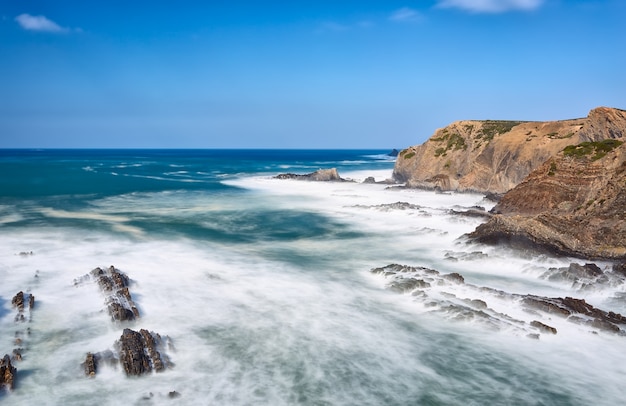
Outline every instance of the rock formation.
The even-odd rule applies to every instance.
[[[579,257],[626,260],[626,145],[622,138],[593,142],[587,142],[568,147],[536,169],[519,185],[504,195],[492,211],[496,214],[488,222],[480,225],[469,237],[483,243],[501,243],[544,248],[551,252]],[[626,133],[609,130],[610,135],[624,137]]]
[[[128,276],[113,266],[111,266],[105,270],[98,267],[93,270],[88,274],[81,277],[75,280],[74,284],[78,286],[86,281],[95,280],[98,284],[102,292],[106,295],[105,302],[109,314],[114,321],[127,321],[134,320],[140,317],[139,311],[132,299],[129,289],[129,280]]]
[[[321,181],[347,181],[340,177],[336,168],[331,168],[329,169],[320,169],[314,172],[307,174],[298,174],[290,173],[280,174],[274,177],[277,179],[293,179],[298,180]]]
[[[570,297],[554,298],[525,294],[517,294],[466,283],[462,275],[457,273],[443,274],[433,269],[395,264],[391,264],[384,267],[372,269],[372,273],[379,274],[390,280],[386,287],[391,291],[402,294],[410,294],[413,300],[422,303],[425,309],[449,319],[460,321],[472,321],[491,329],[498,330],[507,329],[525,334],[532,338],[538,338],[540,333],[549,334],[557,334],[557,329],[547,323],[551,322],[553,316],[557,316],[567,321],[595,331],[602,331],[626,336],[626,317],[616,313],[596,308],[584,300]],[[604,273],[588,264],[580,267],[587,268],[586,275],[590,272],[597,276]],[[519,307],[523,310],[517,318],[511,317],[507,313],[513,307]]]
[[[88,352],[82,365],[87,376],[92,377],[96,375],[103,364],[114,366],[121,365],[127,375],[141,375],[154,371],[159,372],[165,370],[171,363],[165,352],[166,347],[172,347],[171,341],[169,337],[162,338],[159,334],[143,329],[136,331],[125,327],[119,340],[114,344],[115,352],[108,350],[95,353]],[[106,297],[105,302],[108,312],[111,316],[112,321],[126,322],[135,320],[139,318],[139,312],[128,289],[130,282],[129,276],[113,266],[106,269],[96,268],[89,273],[75,280],[74,284],[78,286],[86,282],[96,282]]]
[[[86,375],[92,377],[96,375],[103,364],[107,364],[114,367],[120,365],[128,376],[137,376],[153,372],[161,372],[171,365],[169,358],[165,353],[166,347],[171,346],[171,341],[169,337],[162,338],[159,334],[142,329],[138,331],[126,328],[123,332],[119,339],[114,345],[116,352],[106,351],[95,353],[87,353],[83,366]]]
[[[400,152],[397,158],[394,170],[394,178],[399,182],[405,182],[408,187],[437,188],[443,190],[476,191],[481,192],[504,193],[516,186],[531,172],[567,146],[622,137],[626,129],[626,111],[601,107],[592,110],[586,118],[546,122],[499,121],[486,120],[480,121],[459,121],[437,130],[433,136],[422,145],[410,147]]]
[[[5,355],[0,361],[0,390],[4,389],[9,391],[14,389],[17,371],[15,367],[14,368],[12,364],[9,355]]]

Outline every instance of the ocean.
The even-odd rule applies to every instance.
[[[463,237],[486,219],[459,213],[469,210],[489,210],[494,204],[479,194],[402,189],[382,183],[362,183],[369,176],[380,182],[391,177],[394,162],[387,151],[344,150],[0,150],[0,356],[20,346],[23,360],[13,362],[18,372],[14,391],[0,395],[0,403],[19,405],[161,405],[614,405],[624,403],[626,371],[625,337],[524,307],[523,295],[579,298],[602,309],[626,313],[624,281],[594,285],[547,277],[551,271],[584,261],[503,247],[473,244]],[[119,365],[101,365],[95,377],[86,377],[83,365],[87,352],[113,351],[124,329],[144,329],[169,337],[167,370],[128,378]],[[95,282],[82,277],[94,269],[114,266],[130,277],[130,293],[142,317],[134,321],[113,322],[106,309],[106,298]],[[336,168],[349,182],[315,182],[273,179],[278,173],[309,173],[321,168]],[[16,322],[11,300],[19,291],[35,296],[35,306],[23,322]],[[532,326],[533,320],[556,328],[556,335]],[[407,288],[408,274],[422,281]],[[611,264],[597,263],[604,270]]]

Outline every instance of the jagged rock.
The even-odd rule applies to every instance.
[[[86,375],[92,377],[96,375],[98,367],[98,357],[90,352],[86,355],[86,359],[83,365],[84,365],[85,373]]]
[[[0,389],[13,390],[15,385],[17,370],[12,364],[9,355],[5,355],[0,362]]]
[[[552,334],[557,334],[557,329],[555,328],[538,321],[534,320],[529,324],[532,326],[540,330],[540,331]]]
[[[582,265],[575,263],[571,263],[568,267],[554,268],[549,268],[541,277],[551,281],[562,282],[570,282],[573,288],[588,289],[597,286],[605,286],[609,285],[616,286],[625,282],[626,276],[615,272],[608,271],[605,273],[596,264],[590,263]]]
[[[443,278],[449,281],[452,281],[459,284],[463,284],[464,283],[464,279],[463,276],[458,273],[454,272],[456,273],[452,273],[444,275],[443,274]]]
[[[403,293],[412,291],[416,289],[430,287],[430,284],[421,279],[407,278],[405,279],[401,279],[391,282],[388,286],[389,289],[395,292],[399,293]]]
[[[611,311],[606,311],[596,308],[584,300],[571,297],[555,298],[533,295],[522,295],[465,283],[463,276],[458,273],[443,274],[428,268],[391,264],[384,267],[372,269],[372,273],[379,274],[390,280],[386,288],[398,293],[411,293],[412,300],[420,301],[432,312],[437,312],[452,320],[473,320],[489,328],[501,329],[505,328],[529,334],[527,325],[546,333],[556,334],[556,329],[540,321],[542,317],[560,316],[570,322],[613,333],[626,336],[626,330],[621,329],[626,325],[626,317]],[[508,302],[512,305],[520,305],[531,319],[526,321],[522,318],[515,318],[489,307],[483,297],[493,297],[497,303]],[[594,265],[587,264],[584,272],[595,274],[601,271]],[[482,298],[462,298],[474,292]]]
[[[614,264],[612,268],[615,273],[622,275],[626,277],[626,262],[622,263],[618,263]]]
[[[13,307],[17,307],[18,311],[23,311],[24,309],[24,294],[21,290],[13,297],[12,302]]]
[[[336,168],[331,168],[329,169],[320,169],[314,172],[307,174],[298,174],[290,173],[280,174],[274,177],[277,179],[292,179],[299,180],[322,181],[337,181],[342,182],[347,180],[340,177]]]
[[[126,328],[117,344],[119,351],[121,364],[127,375],[140,375],[154,371],[159,372],[165,370],[165,365],[157,348],[158,344],[153,335],[153,334],[142,328],[139,332]]]
[[[131,321],[139,318],[140,314],[138,309],[133,301],[129,288],[130,280],[127,275],[113,266],[111,266],[105,270],[99,267],[94,269],[88,274],[74,280],[74,284],[77,286],[89,280],[95,279],[103,293],[107,294],[105,302],[109,314],[113,321]]]
[[[374,177],[368,177],[364,179],[363,183],[370,184],[376,183],[376,181]]]

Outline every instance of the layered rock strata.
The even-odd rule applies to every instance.
[[[626,145],[622,138],[576,145],[568,147],[536,169],[521,183],[505,195],[492,211],[496,215],[468,235],[471,239],[484,243],[496,244],[505,243],[520,246],[543,248],[553,253],[586,258],[596,258],[626,261]],[[622,136],[626,133],[610,132]]]
[[[129,289],[129,285],[130,281],[128,276],[113,266],[104,270],[100,267],[96,268],[89,273],[75,280],[74,283],[77,286],[87,281],[96,281],[105,297],[105,303],[109,314],[114,321],[128,321],[140,318],[140,313],[132,299]]]
[[[171,365],[169,358],[165,352],[166,348],[171,345],[171,341],[168,337],[162,338],[159,334],[143,329],[136,331],[126,328],[114,346],[116,352],[106,351],[95,353],[89,352],[86,356],[83,366],[86,375],[92,377],[96,375],[100,367],[104,364],[111,366],[121,366],[127,376],[137,376],[153,372],[161,372]]]
[[[167,336],[163,338],[159,334],[143,329],[136,331],[125,327],[119,340],[113,345],[115,351],[88,352],[82,365],[86,375],[92,377],[96,375],[100,367],[107,365],[114,367],[121,366],[127,375],[143,375],[153,371],[160,372],[172,364],[164,351],[172,346],[171,339]],[[130,322],[138,319],[140,315],[136,305],[133,301],[129,290],[130,278],[124,273],[113,266],[104,270],[98,267],[73,282],[77,286],[89,281],[97,283],[102,293],[106,295],[105,302],[109,314],[113,322]]]
[[[452,320],[475,322],[492,330],[510,330],[526,335],[531,338],[537,338],[542,334],[557,334],[557,329],[553,325],[553,315],[594,332],[600,331],[626,335],[626,317],[616,313],[599,309],[583,300],[571,297],[555,298],[533,295],[522,295],[466,283],[462,275],[455,273],[443,274],[433,269],[395,264],[391,264],[384,267],[371,269],[372,273],[381,275],[388,279],[387,288],[395,293],[408,294],[428,311]],[[605,279],[618,278],[624,283],[624,275],[610,274]],[[593,276],[583,271],[584,277],[595,278],[599,276],[593,268]],[[592,268],[588,265],[574,264],[571,268],[585,267]],[[508,315],[514,309],[518,309],[516,317]],[[548,273],[563,271],[551,269]],[[600,270],[600,274],[606,274]]]
[[[5,355],[0,361],[0,390],[6,390],[10,391],[14,389],[17,371],[17,369],[12,365],[10,355]]]
[[[410,147],[400,152],[397,158],[393,174],[395,180],[404,183],[409,187],[419,187],[445,190],[474,191],[486,193],[504,193],[516,186],[531,172],[567,146],[622,137],[626,128],[626,111],[601,107],[592,110],[586,118],[544,122],[477,120],[458,121],[436,131],[434,135],[422,145]]]

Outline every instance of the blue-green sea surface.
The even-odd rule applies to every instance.
[[[13,362],[18,371],[15,390],[0,396],[6,404],[293,405],[610,405],[623,403],[626,372],[623,337],[550,315],[530,314],[513,294],[584,298],[588,303],[617,312],[625,312],[623,284],[583,290],[569,283],[554,282],[541,276],[551,268],[568,266],[573,260],[466,243],[462,236],[485,220],[453,213],[478,206],[488,210],[494,205],[479,194],[448,194],[392,187],[384,181],[392,177],[394,158],[379,150],[0,150],[0,355],[12,353],[18,336],[24,359]],[[124,328],[145,329],[170,337],[172,345],[164,350],[170,362],[164,372],[128,378],[120,367],[102,365],[95,377],[86,378],[82,364],[87,353],[113,350]],[[97,283],[80,278],[94,268],[113,265],[131,277],[130,292],[142,316],[134,322],[112,322]],[[421,292],[397,293],[387,287],[392,279],[369,270],[395,263],[427,267],[443,274],[455,272],[464,276],[465,284],[433,284]],[[337,168],[345,182],[316,182],[274,179],[278,173],[309,173],[322,168]],[[24,323],[16,322],[11,300],[19,290],[35,296],[36,305]],[[496,322],[475,311],[458,311],[473,300],[483,300]],[[535,319],[558,328],[557,335],[539,333],[529,325]],[[372,176],[378,183],[362,182]]]

